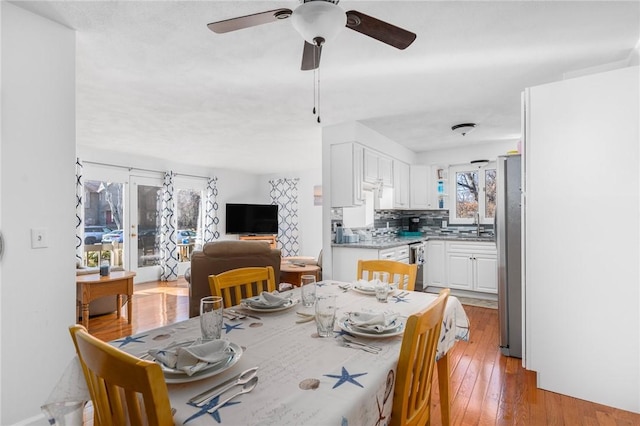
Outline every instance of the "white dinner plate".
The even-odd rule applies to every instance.
[[[399,319],[397,320],[398,326],[394,328],[380,333],[373,331],[368,331],[355,327],[348,322],[348,317],[342,317],[338,322],[338,326],[343,330],[351,334],[362,337],[373,338],[385,338],[399,335],[404,332],[404,322]]]
[[[375,289],[371,289],[359,288],[358,286],[354,285],[351,288],[355,291],[362,294],[371,295],[375,295]],[[396,289],[395,286],[391,286],[389,293],[390,296],[396,293]]]
[[[242,347],[230,341],[229,348],[231,351],[229,358],[219,362],[213,363],[209,366],[189,376],[182,371],[169,368],[159,363],[162,367],[165,378],[165,382],[170,384],[185,383],[204,379],[216,375],[225,371],[233,366],[239,360],[243,353]]]
[[[267,307],[260,307],[252,306],[244,301],[240,302],[242,307],[256,312],[274,312],[281,311],[289,309],[294,306],[298,303],[298,299],[289,299],[285,304],[280,306],[271,308]]]

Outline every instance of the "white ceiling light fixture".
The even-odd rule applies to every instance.
[[[326,42],[333,40],[347,23],[347,16],[343,9],[338,6],[334,3],[329,1],[313,1],[303,3],[294,10],[291,16],[292,24],[298,33],[309,43],[316,46],[320,46]]]
[[[463,123],[452,126],[451,128],[454,132],[462,135],[463,136],[472,131],[476,127],[476,123]]]

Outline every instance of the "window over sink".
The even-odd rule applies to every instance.
[[[455,194],[453,199],[454,205],[450,212],[450,219],[451,223],[466,224],[473,224],[476,220],[476,214],[479,214],[480,223],[492,223],[495,213],[496,191],[496,162],[491,162],[482,166],[465,165],[453,166],[450,167],[450,176],[455,178],[450,180],[450,193]]]

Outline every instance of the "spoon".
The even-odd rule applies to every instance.
[[[233,387],[237,385],[243,385],[249,382],[256,376],[258,368],[257,367],[246,371],[240,374],[236,380],[228,384],[223,386],[212,394],[203,400],[196,403],[196,406],[200,407],[206,404],[216,397],[222,394]]]
[[[258,381],[258,377],[253,377],[249,382],[244,384],[241,390],[207,411],[209,413],[213,413],[216,411],[228,402],[239,395],[247,393],[252,391],[256,386]]]

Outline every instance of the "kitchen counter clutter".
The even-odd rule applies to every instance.
[[[369,249],[381,249],[390,248],[422,242],[432,240],[476,241],[477,242],[495,242],[495,234],[491,233],[483,233],[479,236],[472,232],[429,232],[421,234],[423,236],[395,236],[379,237],[364,241],[360,241],[355,243],[332,243],[332,247],[368,248]]]

